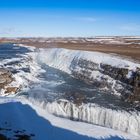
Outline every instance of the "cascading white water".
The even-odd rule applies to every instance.
[[[77,121],[83,121],[89,123],[98,125],[118,130],[132,134],[138,136],[140,136],[140,112],[128,112],[124,110],[115,110],[99,106],[99,105],[93,103],[83,104],[82,104],[79,106],[75,104],[66,100],[61,100],[55,101],[51,103],[37,100],[30,97],[27,99],[34,104],[39,106],[50,113],[57,116],[66,118],[71,119]]]
[[[102,53],[96,52],[81,51],[75,50],[71,50],[60,48],[53,48],[49,49],[40,49],[40,52],[38,54],[38,58],[40,61],[41,62],[46,64],[52,67],[57,68],[64,71],[65,72],[70,73],[70,66],[73,60],[76,58],[80,60],[80,59],[87,60],[91,61],[99,65],[99,64],[104,63],[102,64],[107,64],[115,67],[122,68],[128,68],[130,70],[134,70],[138,67],[140,67],[140,64],[138,64],[128,60],[120,58],[120,57],[109,54]]]
[[[39,102],[38,105],[42,106],[43,108],[48,110],[51,113],[58,116],[69,118],[76,120],[82,121],[99,125],[130,133],[136,135],[140,136],[140,113],[133,112],[129,112],[122,110],[114,110],[107,108],[96,105],[98,104],[89,103],[78,106],[77,105],[65,100],[53,101],[55,102],[50,103],[40,100],[40,104]],[[105,53],[90,52],[76,51],[64,49],[60,49],[54,48],[56,49],[40,49],[40,51],[35,53],[35,55],[33,55],[34,59],[32,60],[39,62],[41,65],[42,63],[55,68],[63,71],[71,75],[71,71],[70,67],[74,59],[79,59],[77,60],[83,59],[87,60],[92,61],[98,65],[98,69],[100,69],[100,64],[103,63],[112,65],[118,67],[123,68],[127,67],[129,70],[136,69],[136,67],[140,67],[140,65],[127,60],[122,60],[121,58],[117,57],[113,57],[112,55],[104,54]],[[104,78],[108,78],[108,82],[113,83],[113,86],[118,86],[119,89],[119,85],[115,85],[116,81],[110,77],[106,75],[101,74],[99,71],[95,71],[90,75],[93,79],[97,79],[100,80],[102,76]],[[37,104],[37,99],[34,99],[29,97],[29,100],[36,103]],[[76,71],[80,71],[83,69],[81,68],[77,67]],[[115,64],[113,63],[116,62]]]
[[[104,74],[100,71],[102,71],[101,65],[103,64],[113,66],[111,67],[126,69],[128,70],[126,77],[129,78],[131,77],[131,72],[136,70],[139,66],[140,68],[140,64],[134,62],[129,60],[120,58],[120,57],[108,54],[96,52],[89,52],[85,51],[71,50],[59,48],[52,48],[50,49],[40,49],[40,51],[38,54],[38,61],[42,63],[46,64],[51,67],[61,70],[69,74],[73,75],[73,71],[74,72],[81,77],[86,77],[86,82],[91,82],[89,81],[96,82],[97,82],[97,85],[100,84],[101,89],[110,91],[111,93],[119,96],[121,95],[120,90],[122,90],[122,89],[126,91],[126,95],[128,92],[130,95],[130,92],[126,90],[128,89],[123,89],[123,87],[120,81],[116,80],[108,75]],[[91,65],[89,68],[90,63],[96,64],[95,65],[95,69],[89,69],[93,66]],[[79,63],[83,62],[86,61],[87,63],[79,65]],[[105,86],[101,86],[104,84],[106,84]],[[74,69],[73,67],[74,64]]]
[[[49,110],[49,112],[55,115],[63,117],[70,118],[74,120],[77,120],[95,124],[107,127],[126,132],[136,135],[140,136],[140,113],[122,111],[120,110],[114,110],[101,107],[95,104],[83,104],[79,106],[77,106],[74,104],[68,101],[63,101],[57,101],[52,103],[48,103],[47,106],[47,110]]]
[[[50,82],[49,80],[43,79],[47,81],[43,81],[39,77],[42,72],[46,73],[46,69],[41,69],[44,68],[40,63],[44,63],[45,64],[63,71],[69,74],[71,74],[71,65],[74,59],[80,60],[87,60],[95,62],[97,65],[97,70],[93,71],[90,76],[94,79],[101,80],[102,77],[107,78],[109,83],[113,82],[115,87],[115,80],[108,76],[103,74],[98,71],[100,68],[100,63],[108,63],[114,65],[118,67],[123,67],[127,66],[130,70],[135,68],[140,65],[127,61],[117,58],[113,58],[109,55],[104,54],[100,53],[95,53],[79,51],[75,51],[63,49],[40,49],[40,51],[27,53],[23,55],[19,58],[6,59],[3,61],[1,61],[1,65],[7,68],[11,68],[19,71],[12,76],[15,78],[14,85],[22,85],[23,96],[29,99],[33,103],[37,106],[41,106],[44,110],[48,111],[54,115],[63,117],[78,121],[82,121],[103,126],[130,133],[135,135],[140,136],[140,112],[128,112],[124,110],[118,110],[110,109],[106,107],[102,107],[96,104],[92,103],[77,105],[73,103],[68,100],[62,100],[63,96],[62,96],[61,100],[57,100],[57,92],[56,96],[52,96],[53,90],[48,94],[47,85],[52,85],[54,81]],[[75,71],[80,72],[87,69],[77,66]],[[48,102],[47,94],[53,98],[53,102]],[[42,88],[42,83],[46,82],[50,83],[43,87]],[[8,62],[13,62],[19,60],[19,64],[10,63]],[[33,87],[36,82],[37,87],[33,91]],[[115,64],[111,63],[114,61],[118,63]],[[29,71],[24,71],[24,69],[29,69]],[[61,85],[61,83],[66,81],[59,81]],[[131,76],[130,72],[127,76]],[[54,82],[58,84],[57,81]],[[57,71],[58,73],[61,71]],[[9,100],[13,100],[12,98]],[[55,73],[50,73],[53,74]],[[74,85],[75,87],[75,82]],[[51,86],[54,87],[56,86]],[[10,99],[5,99],[8,100]],[[87,94],[87,90],[86,91]]]

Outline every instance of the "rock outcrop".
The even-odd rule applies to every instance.
[[[11,72],[5,69],[1,68],[0,69],[0,88],[4,88],[5,86],[9,84],[13,81],[12,74]]]
[[[103,63],[98,64],[94,63],[94,62],[82,59],[80,59],[75,58],[72,62],[70,68],[72,75],[72,76],[85,82],[91,84],[96,87],[104,90],[104,89],[116,94],[116,93],[120,94],[121,98],[126,101],[133,102],[140,102],[140,69],[138,68],[135,70],[129,70],[127,67],[125,68],[114,67],[110,65],[106,64],[101,64]]]
[[[11,83],[16,80],[14,79],[12,74],[9,70],[2,68],[0,68],[0,94],[4,94],[17,93],[17,92],[19,88],[19,87],[12,86]]]
[[[100,92],[102,90],[108,93],[110,93],[116,95],[124,101],[135,102],[140,102],[139,98],[140,92],[139,94],[140,82],[140,64],[122,57],[119,57],[114,55],[96,52],[92,52],[75,50],[70,50],[61,48],[54,48],[50,49],[47,49],[47,51],[42,50],[39,54],[40,60],[42,63],[46,64],[51,67],[61,70],[67,73],[72,75],[73,77],[85,82],[91,85]]]

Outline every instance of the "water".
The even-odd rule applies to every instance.
[[[80,81],[61,71],[50,67],[46,65],[44,66],[45,65],[41,66],[47,71],[39,76],[44,82],[39,83],[41,84],[34,84],[30,90],[28,96],[47,102],[52,102],[56,100],[63,99],[69,100],[70,101],[74,103],[79,105],[83,103],[95,103],[106,108],[109,108],[118,110],[131,110],[132,108],[133,107],[129,104],[123,101],[118,97],[115,96],[115,95],[105,92],[104,92],[99,89],[98,89],[92,85],[85,84],[84,82]]]
[[[45,71],[44,73],[40,73],[37,78],[41,81],[37,82],[30,82],[28,91],[23,91],[18,95],[23,95],[28,98],[29,97],[31,97],[37,100],[48,102],[52,102],[59,99],[66,99],[74,103],[79,105],[83,103],[95,103],[107,108],[118,109],[123,110],[121,109],[128,110],[132,109],[132,105],[128,104],[121,100],[117,97],[116,96],[109,93],[106,93],[95,87],[87,84],[72,77],[68,74],[61,71],[57,69],[55,69],[43,64],[40,64],[42,69],[46,70]],[[15,46],[11,44],[3,44],[1,45],[0,46],[0,60],[11,60],[11,61],[4,64],[1,64],[1,67],[4,67],[9,68],[14,74],[22,71],[26,73],[30,73],[30,68],[28,67],[21,67],[20,70],[15,68],[10,69],[10,68],[11,66],[16,64],[16,65],[20,64],[22,59],[22,55],[24,55],[32,51],[28,49],[27,48]]]
[[[12,44],[0,44],[0,60],[7,59],[19,58],[21,55],[22,54],[24,54],[30,52],[30,50],[24,47],[19,47]]]
[[[118,97],[108,92],[104,92],[92,85],[89,85],[81,81],[74,78],[70,75],[57,69],[50,67],[46,64],[42,63],[37,57],[39,52],[39,50],[33,50],[36,52],[32,52],[29,47],[29,49],[22,47],[15,46],[11,44],[2,44],[0,47],[0,67],[6,68],[10,70],[16,78],[16,82],[22,86],[21,91],[15,96],[20,97],[24,97],[28,99],[34,104],[39,106],[51,113],[60,117],[65,117],[77,121],[81,121],[115,129],[133,134],[139,136],[140,134],[140,116],[139,112],[135,111],[135,108],[130,104],[123,101]],[[60,99],[65,99],[68,101],[60,100]]]

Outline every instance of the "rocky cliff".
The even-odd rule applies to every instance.
[[[60,49],[54,48],[56,49],[47,49],[47,51],[42,51],[39,56],[41,61],[41,62],[45,63],[50,66],[58,69],[70,74],[74,77],[87,83],[92,85],[101,90],[107,91],[112,94],[116,95],[120,97],[125,101],[128,101],[133,103],[137,103],[137,105],[139,105],[140,99],[140,64],[134,62],[130,60],[124,59],[124,58],[108,54],[100,53],[96,52],[76,51],[74,50]]]
[[[103,90],[107,90],[112,92],[113,93],[117,93],[121,95],[122,99],[123,99],[126,101],[135,102],[135,101],[139,102],[140,100],[140,69],[138,68],[134,71],[127,68],[121,68],[115,67],[107,64],[99,63],[101,64],[94,63],[94,62],[82,59],[76,59],[78,58],[74,59],[73,58],[72,64],[71,62],[70,69],[71,71],[73,76],[78,79],[82,80],[97,87],[102,89]]]

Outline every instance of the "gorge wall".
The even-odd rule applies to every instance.
[[[38,57],[40,61],[50,66],[63,71],[70,74],[72,76],[89,84],[91,84],[102,90],[108,91],[111,93],[121,97],[123,100],[139,104],[140,100],[140,64],[134,62],[120,57],[108,54],[100,53],[96,52],[76,51],[64,49],[60,49],[54,48],[56,49],[46,49],[45,54],[41,54],[45,52],[43,51],[40,52]]]

